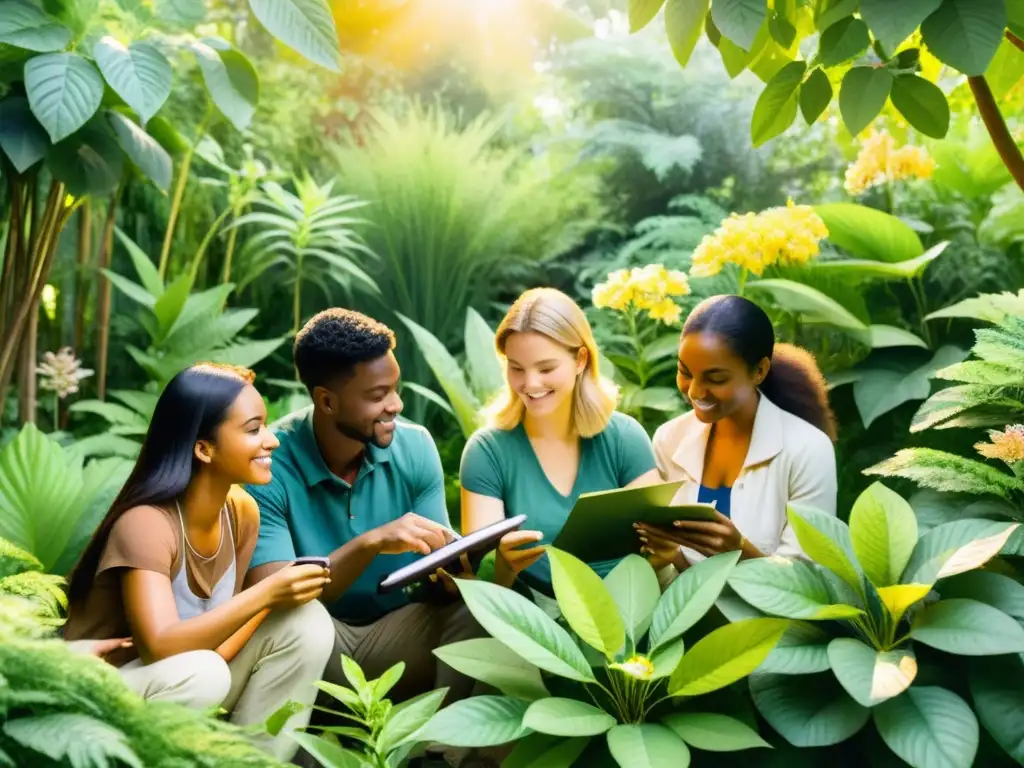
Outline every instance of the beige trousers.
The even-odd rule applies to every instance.
[[[332,620],[319,600],[291,610],[271,612],[236,656],[228,663],[214,651],[205,650],[186,652],[145,666],[138,659],[120,668],[123,678],[129,687],[145,699],[171,701],[201,710],[219,706],[230,712],[230,721],[242,726],[264,723],[268,717],[289,700],[312,706],[317,693],[314,683],[322,678],[326,666],[333,653],[334,631]],[[273,738],[265,734],[256,738],[258,744],[285,763],[295,755],[298,746],[287,733],[308,724],[311,711],[307,708],[291,718],[278,736]]]

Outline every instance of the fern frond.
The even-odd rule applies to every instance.
[[[124,734],[96,718],[83,714],[59,713],[15,718],[4,724],[4,731],[7,736],[23,747],[56,761],[67,761],[74,768],[111,768],[123,764],[133,768],[145,768],[138,757],[126,742]]]
[[[983,385],[987,387],[1020,387],[1024,382],[1024,369],[980,360],[971,360],[952,365],[937,372],[935,378],[951,381],[957,381],[966,384]]]
[[[10,642],[18,639],[42,637],[52,633],[53,629],[40,615],[38,603],[21,597],[0,594],[0,643]],[[3,705],[3,689],[0,685],[0,711]]]
[[[63,587],[65,581],[62,577],[37,571],[28,571],[0,578],[0,594],[4,594],[22,597],[36,602],[40,607],[40,615],[52,618],[58,618],[67,607],[67,599]]]
[[[957,492],[973,494],[990,494],[1009,499],[1012,493],[1020,489],[1020,483],[1016,478],[984,463],[945,452],[926,448],[911,448],[898,451],[893,457],[865,470],[863,474],[905,478],[925,487],[944,492]]]
[[[911,423],[910,432],[914,433],[932,428],[968,409],[990,402],[995,393],[992,388],[973,385],[959,385],[937,391],[925,401],[915,414]]]
[[[1024,369],[1024,318],[1008,316],[999,327],[980,329],[976,331],[976,342],[973,349],[974,355],[988,362],[1017,368]]]
[[[43,571],[43,565],[33,554],[0,537],[0,579],[9,576],[29,571]]]

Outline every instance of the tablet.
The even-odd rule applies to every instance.
[[[519,515],[487,526],[464,536],[418,559],[414,562],[389,574],[381,579],[378,586],[378,593],[385,593],[400,589],[430,576],[438,569],[458,560],[464,554],[493,550],[504,535],[520,528],[527,519],[527,515]]]
[[[676,481],[653,485],[583,494],[579,497],[562,529],[551,544],[587,562],[616,559],[640,552],[640,543],[633,523],[641,522],[658,526],[670,527],[675,520],[714,520],[716,516],[715,506],[707,504],[672,505],[672,501],[684,481]]]

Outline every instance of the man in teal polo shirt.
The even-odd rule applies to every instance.
[[[274,453],[271,484],[247,488],[260,506],[260,530],[247,581],[252,584],[303,556],[329,556],[331,576],[321,598],[335,619],[336,652],[324,678],[341,683],[340,654],[354,658],[373,679],[401,660],[406,664],[405,675],[392,694],[397,699],[439,686],[450,686],[452,699],[470,695],[473,682],[436,660],[431,651],[442,645],[483,634],[463,604],[443,606],[409,602],[404,593],[377,594],[380,577],[445,544],[449,526],[440,456],[429,433],[422,427],[398,420],[403,405],[397,390],[400,370],[393,353],[395,338],[390,329],[363,314],[331,308],[313,317],[295,338],[294,359],[298,374],[312,396],[313,406],[286,417],[273,427],[281,445]]]

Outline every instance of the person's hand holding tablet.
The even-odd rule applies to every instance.
[[[539,531],[519,530],[508,533],[500,539],[496,557],[494,582],[502,586],[509,587],[514,583],[520,572],[532,565],[545,553],[542,546],[523,547],[541,541],[543,534]]]

